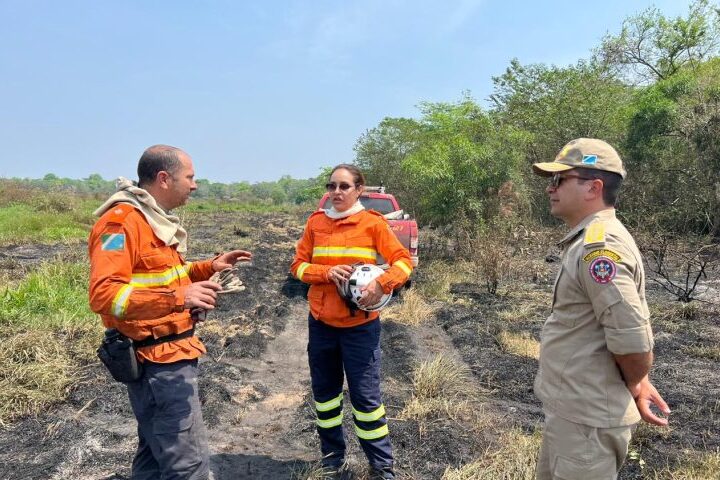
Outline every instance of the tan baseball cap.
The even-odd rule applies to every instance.
[[[583,168],[594,169],[617,173],[624,179],[627,174],[621,159],[615,149],[606,142],[598,139],[580,138],[571,141],[564,146],[558,154],[553,162],[543,162],[533,164],[533,169],[536,174],[543,176],[551,176],[557,173],[577,168]]]

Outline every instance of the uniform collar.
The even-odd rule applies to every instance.
[[[588,225],[598,220],[608,220],[616,218],[615,209],[613,208],[608,208],[596,212],[587,216],[564,237],[558,244],[559,247],[564,248],[582,232],[583,232]]]
[[[322,211],[318,211],[318,213],[321,213],[323,218],[324,218],[324,222],[334,225],[352,225],[360,223],[363,219],[363,215],[367,211],[363,210],[357,213],[356,213],[344,218],[334,219],[331,218],[326,215]]]

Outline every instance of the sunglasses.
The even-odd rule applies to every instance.
[[[337,184],[333,182],[330,182],[325,185],[326,190],[329,192],[334,192],[339,188],[342,192],[346,192],[355,186],[344,182]]]
[[[576,178],[580,180],[595,180],[592,178],[584,177],[577,175],[569,175],[561,176],[558,172],[551,177],[550,186],[554,188],[558,188],[562,184],[564,180],[572,178]]]

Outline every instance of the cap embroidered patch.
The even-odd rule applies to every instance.
[[[618,268],[612,259],[601,256],[593,260],[589,266],[589,273],[595,282],[601,284],[606,284],[612,281],[615,276]]]
[[[124,233],[115,233],[111,234],[101,234],[101,250],[106,251],[121,251],[124,249],[125,237]]]
[[[586,263],[602,256],[609,258],[615,262],[620,262],[622,257],[613,251],[605,249],[599,249],[591,252],[584,256],[583,259]]]
[[[582,164],[593,165],[597,164],[597,155],[584,155],[582,159]]]

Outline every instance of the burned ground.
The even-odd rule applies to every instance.
[[[307,304],[301,297],[282,295],[295,240],[299,239],[305,214],[189,213],[184,219],[191,236],[190,259],[203,258],[233,247],[246,248],[254,253],[253,262],[239,267],[246,291],[224,297],[199,330],[209,352],[200,363],[200,385],[203,413],[209,430],[212,469],[216,479],[262,479],[311,478],[319,456],[306,356]],[[542,411],[531,390],[537,362],[532,353],[517,354],[503,344],[503,338],[520,338],[531,347],[537,342],[549,305],[554,264],[541,262],[544,273],[519,282],[497,295],[489,295],[482,284],[467,276],[451,283],[447,296],[428,299],[435,312],[416,326],[393,320],[384,321],[382,343],[385,399],[400,478],[439,479],[451,468],[486,458],[501,446],[503,435],[514,428],[529,434],[541,426]],[[27,479],[127,479],[136,441],[135,426],[124,387],[113,382],[97,362],[86,363],[64,402],[52,406],[39,415],[18,420],[0,429],[0,478]],[[720,393],[717,351],[720,333],[717,311],[708,303],[685,308],[653,287],[649,292],[653,311],[657,358],[653,379],[673,410],[671,427],[663,429],[643,426],[637,430],[631,449],[635,453],[620,473],[622,479],[646,478],[649,471],[682,462],[687,450],[715,452],[720,446]],[[419,414],[409,409],[417,399],[412,376],[420,363],[443,355],[470,372],[466,391],[441,409]],[[26,245],[0,248],[0,267],[16,276],[31,270],[50,253],[64,255],[84,249],[82,244],[52,246]],[[365,461],[356,440],[348,434],[350,466],[361,479]],[[426,258],[413,279],[419,291],[431,282],[433,273],[425,268]],[[351,417],[346,410],[345,431],[352,433]],[[543,260],[545,251],[525,253]]]

